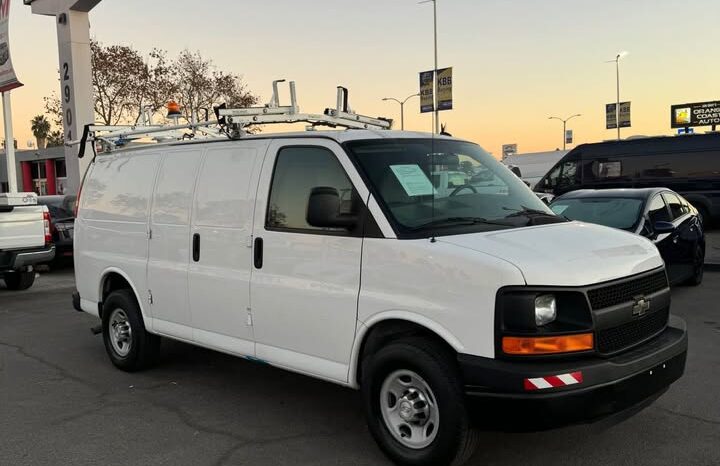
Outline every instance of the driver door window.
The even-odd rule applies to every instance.
[[[267,228],[277,230],[314,231],[329,231],[335,233],[347,234],[348,230],[316,227],[308,224],[306,218],[311,190],[317,187],[330,187],[336,189],[341,198],[341,214],[357,213],[360,202],[354,189],[343,168],[330,150],[318,147],[288,147],[280,150],[277,156],[271,189],[266,221]]]
[[[675,195],[671,193],[665,193],[662,195],[668,205],[672,216],[672,220],[677,219],[685,214],[682,204],[679,198]]]
[[[578,161],[567,161],[562,164],[562,170],[559,181],[558,186],[568,187],[578,184]]]

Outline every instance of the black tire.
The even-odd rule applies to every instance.
[[[147,332],[145,328],[143,318],[133,293],[129,290],[118,290],[111,293],[103,303],[102,324],[103,342],[112,363],[121,370],[132,372],[147,368],[154,363],[159,352],[160,337]],[[117,310],[122,311],[130,327],[129,346],[128,354],[120,354],[111,341],[111,321]]]
[[[9,290],[18,291],[29,289],[34,283],[35,279],[35,271],[31,272],[9,272],[5,273],[4,277],[4,281],[6,285]]]
[[[472,428],[466,408],[459,372],[454,358],[445,348],[429,340],[420,338],[409,338],[391,343],[363,360],[361,388],[366,419],[371,433],[385,454],[397,464],[412,466],[429,466],[460,465],[467,461],[475,450],[478,438],[478,431]],[[418,374],[430,387],[435,398],[439,414],[437,432],[431,443],[422,449],[414,449],[402,444],[392,434],[383,419],[380,394],[383,383],[388,376],[398,370],[408,370]]]
[[[708,209],[702,206],[697,206],[696,209],[698,211],[698,215],[700,218],[701,223],[704,229],[708,229],[711,225],[711,217],[709,213]]]
[[[704,274],[704,264],[705,250],[701,245],[697,245],[694,254],[693,275],[686,281],[682,284],[689,286],[698,286],[702,283]]]

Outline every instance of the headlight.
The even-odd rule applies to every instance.
[[[552,322],[555,321],[557,314],[556,308],[557,309],[555,296],[551,294],[547,294],[543,295],[540,295],[535,298],[535,322],[537,326],[543,326]]]

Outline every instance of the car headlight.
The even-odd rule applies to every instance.
[[[543,326],[555,321],[557,314],[557,308],[555,295],[549,294],[543,294],[545,295],[540,295],[535,298],[535,322],[537,326]]]

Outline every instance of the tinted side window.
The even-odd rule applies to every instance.
[[[650,219],[653,224],[659,221],[670,221],[670,218],[667,207],[661,195],[656,195],[650,202],[648,213]]]
[[[343,229],[330,229],[311,226],[306,220],[309,197],[313,187],[333,187],[339,192],[342,203],[341,213],[352,213],[357,211],[358,203],[356,193],[344,170],[331,151],[320,147],[289,147],[281,150],[277,156],[273,177],[266,221],[266,227],[271,228],[347,232]]]
[[[678,197],[676,195],[669,193],[665,193],[661,196],[663,196],[668,205],[670,209],[673,220],[678,218],[684,215],[682,204]]]

